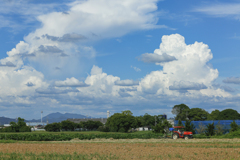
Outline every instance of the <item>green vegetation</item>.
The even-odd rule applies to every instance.
[[[45,126],[45,130],[51,132],[59,132],[63,130],[66,131],[73,131],[77,128],[83,128],[89,130],[97,130],[100,126],[104,126],[103,125],[100,121],[95,121],[89,120],[85,122],[76,123],[66,120],[64,121],[63,121],[59,123],[52,123]]]
[[[214,129],[215,129],[214,124],[213,122],[212,124],[208,124],[205,132],[206,136],[213,136],[215,134]]]
[[[10,125],[12,126],[4,128],[0,130],[0,132],[31,132],[31,128],[27,126],[23,119],[19,117],[18,116],[18,121],[17,123],[13,122],[10,122]]]
[[[137,126],[137,122],[134,116],[133,116],[128,112],[124,111],[121,113],[116,113],[110,117],[108,119],[105,125],[107,126],[105,127],[109,127],[110,131],[113,132],[128,132],[128,130],[132,128],[136,128]]]
[[[160,121],[156,126],[153,126],[153,132],[156,133],[161,133],[163,134],[167,131],[164,130],[166,127],[169,128],[173,126],[166,120],[162,120],[164,121]]]
[[[234,132],[238,130],[239,128],[239,127],[234,120],[230,125],[231,127],[230,132]]]
[[[146,139],[155,138],[157,139],[162,137],[162,134],[157,134],[150,132],[129,133],[102,133],[96,132],[98,133],[92,132],[94,133],[88,132],[87,134],[77,133],[76,132],[74,133],[66,132],[58,134],[52,134],[48,132],[44,133],[35,133],[37,134],[30,133],[6,134],[0,134],[0,140],[11,140],[30,141],[67,141],[72,139],[77,138],[81,140],[88,140],[98,138],[103,138],[110,139],[108,138],[119,139],[132,139],[136,138],[141,139]]]
[[[177,126],[183,126],[183,124],[181,120],[178,120],[178,122]]]
[[[172,114],[176,115],[175,118],[175,120],[180,120],[185,121],[189,119],[189,120],[194,121],[214,120],[235,120],[240,119],[240,115],[236,110],[230,109],[226,109],[221,111],[217,110],[212,111],[210,114],[206,111],[204,109],[198,108],[192,108],[190,109],[187,105],[183,104],[178,104],[180,105],[175,105],[172,109]]]
[[[113,155],[100,155],[99,153],[89,154],[76,154],[78,153],[71,154],[67,154],[49,153],[40,153],[42,154],[28,153],[23,154],[21,153],[14,153],[16,152],[10,153],[4,153],[0,152],[0,159],[9,160],[14,160],[19,159],[17,160],[33,159],[42,160],[51,159],[64,160],[69,159],[86,160],[99,159],[103,160],[110,159],[119,159],[117,156]]]
[[[183,104],[178,104],[180,105],[175,105],[172,109],[172,114],[176,115],[175,120],[182,120],[183,121],[187,119],[187,113],[190,109],[187,105]]]
[[[191,131],[194,135],[195,133],[195,128],[194,124],[190,123],[192,122],[188,120],[185,122],[185,130],[187,131]]]

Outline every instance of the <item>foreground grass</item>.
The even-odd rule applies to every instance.
[[[47,134],[45,133],[57,135],[60,134],[74,134],[78,133],[83,134],[148,134],[153,132],[151,131],[139,131],[126,133],[118,132],[108,132],[92,131],[66,131],[56,132],[40,131],[34,131],[30,132],[0,132],[0,134],[21,134],[25,133],[30,134]]]
[[[49,153],[45,153],[37,154],[30,152],[32,153],[14,153],[16,152],[10,153],[6,153],[0,152],[0,160],[22,160],[31,159],[36,160],[34,159],[41,160],[90,160],[94,159],[107,160],[111,159],[112,160],[119,159],[117,156],[113,155],[101,155],[97,153],[93,154],[76,154],[78,153],[70,154],[65,154]]]

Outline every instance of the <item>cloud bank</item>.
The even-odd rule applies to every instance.
[[[68,9],[61,11],[39,13],[35,13],[37,20],[41,23],[40,27],[24,37],[24,40],[19,42],[14,48],[7,53],[7,57],[0,60],[0,101],[1,109],[7,115],[12,111],[27,113],[38,112],[39,108],[48,111],[66,111],[79,112],[86,111],[81,114],[94,114],[108,110],[114,112],[118,112],[126,108],[130,109],[134,112],[142,114],[142,112],[149,110],[155,110],[162,111],[169,107],[179,103],[186,103],[196,105],[203,104],[206,106],[213,106],[226,105],[230,102],[238,107],[239,94],[234,96],[230,94],[231,88],[225,87],[217,87],[213,85],[218,76],[218,70],[207,64],[213,57],[208,45],[201,42],[196,42],[192,44],[186,44],[183,36],[178,34],[166,35],[162,36],[159,47],[152,52],[146,53],[139,53],[140,60],[147,63],[154,63],[160,69],[152,71],[138,80],[126,79],[122,80],[121,77],[110,75],[104,72],[104,68],[100,66],[95,65],[94,59],[98,53],[91,44],[96,41],[109,38],[115,39],[122,36],[135,31],[160,28],[169,28],[164,25],[158,25],[157,0],[88,0],[86,1],[76,1],[67,4]],[[223,82],[238,84],[238,78],[228,78]],[[91,68],[91,72],[83,78],[82,73],[88,72]],[[131,67],[136,71],[142,71],[136,67]]]

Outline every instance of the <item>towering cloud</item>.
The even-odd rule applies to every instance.
[[[171,57],[175,57],[176,59],[172,61],[164,61],[155,64],[163,66],[163,70],[159,71],[154,71],[147,75],[141,80],[140,84],[142,92],[157,94],[179,95],[178,91],[182,91],[195,93],[198,91],[203,94],[207,94],[204,92],[210,92],[212,83],[218,76],[218,70],[211,67],[206,63],[213,57],[211,51],[208,47],[209,46],[200,42],[196,42],[193,44],[187,45],[185,42],[184,37],[178,34],[174,34],[169,36],[162,36],[162,42],[159,48],[154,51],[154,55],[167,55]],[[225,96],[224,92],[222,96]]]

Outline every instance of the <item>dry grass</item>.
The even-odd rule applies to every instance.
[[[39,143],[31,142],[25,143],[21,142],[13,143],[0,143],[0,152],[5,153],[22,153],[31,152],[37,155],[44,154],[55,154],[62,155],[60,154],[71,155],[77,154],[86,155],[91,155],[95,154],[100,155],[103,157],[111,157],[111,155],[115,155],[115,159],[221,159],[240,159],[240,139],[200,139],[184,140],[180,139],[176,140],[168,139],[144,139],[121,140],[105,139],[83,140],[74,139],[74,140],[66,142],[57,142]]]

